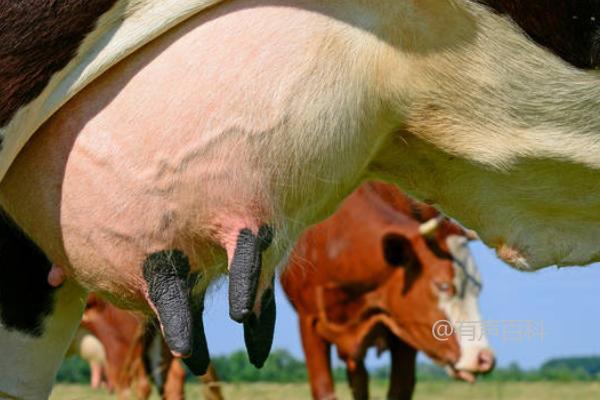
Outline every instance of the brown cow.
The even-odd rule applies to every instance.
[[[106,355],[106,361],[105,370],[109,388],[115,390],[119,398],[126,399],[134,398],[139,399],[145,399],[149,397],[151,390],[150,382],[147,376],[142,360],[144,350],[142,345],[144,336],[144,319],[136,314],[121,310],[94,295],[89,296],[81,326],[97,338],[104,347]]]
[[[150,380],[154,382],[162,398],[169,400],[179,400],[184,398],[185,371],[179,360],[173,357],[158,330],[156,321],[147,320],[134,313],[122,310],[92,294],[88,299],[81,326],[99,339],[104,348],[106,356],[105,368],[108,386],[116,391],[119,398],[126,399],[148,399],[151,391]],[[204,398],[211,400],[223,400],[219,386],[214,384],[218,378],[213,368],[209,367],[207,373],[201,377],[204,384]]]
[[[299,240],[282,279],[283,286],[298,315],[313,397],[317,399],[330,399],[334,397],[329,355],[331,343],[337,347],[340,358],[346,362],[349,381],[355,399],[368,399],[368,378],[364,360],[367,349],[374,346],[380,350],[389,349],[392,355],[391,378],[388,399],[411,399],[415,384],[415,359],[417,350],[421,350],[438,363],[448,366],[455,377],[473,382],[475,374],[491,371],[495,360],[482,331],[475,342],[454,334],[438,339],[431,333],[434,327],[463,320],[476,321],[480,319],[476,302],[480,284],[476,269],[466,245],[466,232],[428,206],[414,202],[393,187],[373,182],[365,185],[352,195],[334,216],[306,232]]]

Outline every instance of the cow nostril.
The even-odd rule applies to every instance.
[[[478,357],[478,371],[484,373],[490,372],[494,368],[495,364],[495,359],[494,354],[489,349],[484,349],[479,352]]]

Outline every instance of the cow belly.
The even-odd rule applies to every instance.
[[[358,136],[351,129],[366,129],[362,121],[348,121],[347,115],[359,115],[368,120],[375,120],[355,98],[348,104],[345,99],[325,98],[317,105],[310,96],[323,86],[323,77],[311,77],[320,43],[331,33],[332,20],[305,10],[273,7],[244,8],[252,2],[232,2],[229,6],[195,18],[118,65],[68,103],[42,127],[16,160],[1,186],[1,205],[50,257],[90,289],[116,294],[128,301],[140,301],[146,288],[140,270],[148,254],[173,248],[184,252],[190,259],[192,270],[203,270],[208,277],[223,271],[228,256],[231,260],[238,232],[245,227],[256,229],[263,224],[280,226],[291,221],[275,238],[280,242],[265,254],[264,262],[271,272],[295,234],[319,216],[326,215],[356,182],[377,136]],[[321,68],[339,81],[331,84],[348,86],[338,60]],[[348,140],[331,144],[332,133],[343,129]],[[330,118],[322,119],[323,106],[335,105]],[[289,190],[297,182],[302,182],[302,190]],[[265,44],[270,37],[278,37],[276,43]],[[342,91],[320,92],[325,97]],[[346,154],[345,160],[340,163],[339,154]],[[350,103],[361,110],[348,109]]]

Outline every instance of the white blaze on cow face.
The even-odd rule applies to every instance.
[[[478,300],[481,288],[481,282],[479,272],[469,249],[467,237],[456,235],[449,235],[446,240],[450,251],[454,259],[455,278],[454,282],[456,293],[453,297],[441,298],[440,306],[449,318],[450,323],[455,327],[455,333],[458,337],[461,353],[459,361],[453,368],[458,371],[459,377],[462,372],[464,378],[469,379],[464,373],[481,373],[488,372],[493,368],[494,360],[493,354],[489,346],[485,330],[486,324],[482,319],[479,311]]]

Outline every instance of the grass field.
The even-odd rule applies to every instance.
[[[563,383],[550,382],[516,383],[506,383],[488,382],[471,385],[459,383],[433,382],[419,383],[415,400],[520,400],[593,400],[600,399],[600,382],[594,383],[583,382]],[[223,384],[223,391],[226,399],[243,400],[253,400],[257,399],[272,400],[310,400],[308,384],[275,384],[259,383],[257,384]],[[83,385],[57,385],[50,400],[106,400],[115,398],[106,392],[94,391]],[[385,399],[385,382],[371,384],[372,400]],[[201,385],[191,383],[186,389],[188,399],[202,399]],[[339,384],[337,390],[339,399],[350,399],[349,393],[345,385]],[[158,399],[155,393],[151,399]]]

